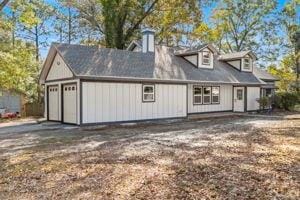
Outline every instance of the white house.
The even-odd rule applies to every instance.
[[[154,38],[154,32],[148,29],[143,32],[142,42],[133,41],[126,50],[111,49],[80,45],[60,44],[52,44],[40,76],[40,83],[45,85],[45,114],[48,120],[81,125],[87,124],[121,122],[173,118],[183,118],[190,114],[198,113],[221,112],[231,111],[236,112],[245,112],[260,109],[257,100],[261,94],[261,88],[266,87],[277,79],[268,74],[268,83],[264,82],[262,72],[259,77],[255,75],[256,67],[252,64],[256,59],[255,55],[250,51],[227,54],[220,54],[211,44],[203,45],[195,49],[169,47],[162,45],[155,45]]]

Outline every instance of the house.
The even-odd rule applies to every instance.
[[[0,88],[0,116],[6,112],[21,114],[23,109],[24,101],[23,103],[23,98],[22,94],[16,92],[4,90],[3,89],[1,90]]]
[[[121,122],[160,119],[171,118],[183,118],[195,113],[224,112],[228,111],[239,112],[253,111],[259,109],[258,99],[261,95],[261,89],[269,84],[266,80],[271,82],[276,80],[269,77],[262,79],[255,74],[257,70],[253,63],[257,59],[253,52],[249,51],[226,54],[221,54],[210,44],[203,45],[198,48],[193,49],[155,45],[154,38],[154,31],[147,29],[142,32],[142,42],[133,41],[126,50],[102,48],[90,46],[63,44],[52,44],[40,75],[40,83],[45,86],[45,115],[48,120],[81,125],[91,124]]]

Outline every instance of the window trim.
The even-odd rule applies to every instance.
[[[209,51],[202,51],[202,65],[210,65],[211,64],[211,60],[210,56],[211,52]],[[204,53],[208,53],[209,59],[209,63],[205,63],[204,60]]]
[[[219,86],[215,86],[209,85],[211,86],[197,85],[193,85],[192,91],[193,105],[197,106],[198,105],[216,105],[220,104],[221,100],[221,87]],[[196,103],[195,101],[194,88],[196,87],[200,87],[202,88],[201,99],[201,103]],[[215,87],[219,88],[219,93],[218,98],[219,96],[219,102],[217,103],[213,103],[212,98],[212,97],[216,95],[212,95],[212,88]],[[210,88],[210,95],[204,95],[204,88],[206,88],[206,87]],[[204,103],[204,96],[210,96],[210,102],[208,103]]]
[[[243,70],[251,70],[251,66],[250,65],[251,61],[250,63],[250,58],[243,58]],[[247,65],[248,63],[249,68],[245,68],[246,62],[244,61],[248,60]]]
[[[220,86],[211,86],[211,104],[220,104],[220,91]],[[214,87],[219,89],[218,99],[219,101],[217,102],[213,102],[213,96],[217,96],[215,95],[213,95],[212,88]]]
[[[155,102],[155,91],[156,87],[155,89],[155,84],[142,84],[142,102],[145,103],[151,103]],[[144,87],[148,87],[147,86],[153,87],[153,93],[145,93],[148,94],[153,94],[153,99],[151,100],[145,100],[144,97]]]
[[[212,87],[210,86],[203,86],[203,91],[202,100],[204,105],[207,105],[212,104],[212,98],[211,100],[212,94]],[[209,95],[205,95],[204,92],[204,88],[210,88],[210,94]],[[204,96],[209,96],[210,98],[210,102],[209,103],[205,103],[204,100]]]
[[[203,103],[203,86],[201,85],[193,85],[193,89],[192,93],[193,97],[193,105],[202,105]],[[193,90],[197,87],[200,87],[201,89],[201,95],[195,95],[197,96],[201,96],[201,103],[199,103],[195,102],[195,96],[194,91],[196,90]]]

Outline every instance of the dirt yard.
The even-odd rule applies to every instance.
[[[165,121],[154,123],[134,124],[112,127],[86,127],[82,128],[58,126],[28,125],[18,128],[4,127],[0,128],[0,199],[300,199],[300,115],[274,117],[230,117],[217,119],[174,121]]]

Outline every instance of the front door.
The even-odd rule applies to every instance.
[[[233,111],[236,112],[244,112],[244,104],[245,100],[244,97],[245,99],[244,92],[244,87],[234,87],[234,97],[233,102],[234,100],[233,107],[234,105]]]
[[[63,85],[63,122],[66,123],[76,124],[77,122],[77,85],[75,84],[65,84],[67,85]]]

